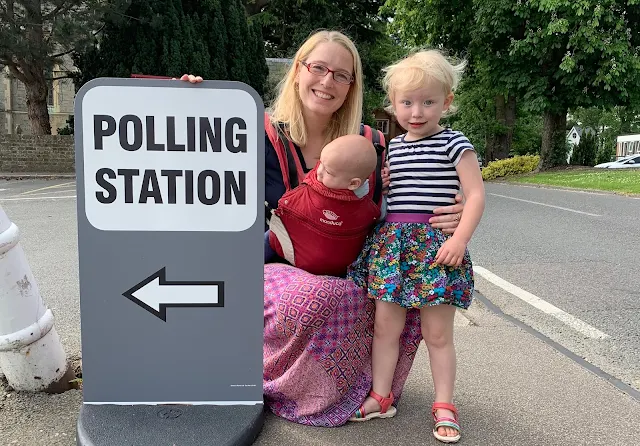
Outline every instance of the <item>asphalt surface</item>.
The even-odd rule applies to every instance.
[[[489,183],[485,216],[470,247],[474,263],[608,335],[603,339],[591,339],[477,274],[478,299],[457,323],[456,336],[459,366],[456,395],[463,428],[462,444],[473,445],[640,445],[640,396],[624,383],[640,388],[640,359],[638,254],[640,246],[637,223],[640,212],[640,200],[608,194],[590,194]],[[22,244],[46,304],[55,311],[56,326],[68,355],[76,358],[80,353],[80,338],[75,193],[72,180],[46,180],[0,181],[0,205],[21,230]],[[344,426],[338,429],[309,428],[269,416],[256,445],[438,444],[430,434],[429,408],[433,395],[426,353],[422,348],[407,384],[396,419]],[[0,444],[31,446],[75,446],[75,425],[82,396],[79,390],[55,396],[14,392],[0,384]],[[533,328],[527,330],[494,314],[482,303],[485,299],[505,313]],[[591,371],[577,363],[571,354],[588,361]],[[622,385],[614,386],[605,374],[621,380]]]
[[[470,246],[474,265],[480,265],[498,276],[548,302],[608,335],[606,339],[590,339],[481,278],[476,287],[504,311],[520,319],[611,374],[640,389],[640,246],[640,199],[610,194],[601,194],[497,184],[488,184],[487,189],[487,210]]]

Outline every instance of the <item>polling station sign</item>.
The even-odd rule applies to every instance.
[[[134,407],[174,404],[194,406],[262,406],[263,252],[264,218],[264,111],[261,99],[251,87],[237,82],[207,81],[197,85],[171,80],[128,79],[102,79],[85,84],[76,97],[75,122],[81,326],[83,357],[83,407],[111,405]]]
[[[257,216],[257,133],[258,120],[255,99],[250,93],[242,90],[194,88],[156,88],[115,85],[105,85],[86,92],[83,98],[83,131],[85,191],[84,196],[87,217],[92,226],[100,230],[173,231],[244,231],[255,223]],[[150,81],[133,79],[125,81],[141,83]]]

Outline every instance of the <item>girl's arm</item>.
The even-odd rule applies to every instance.
[[[478,163],[476,153],[472,150],[466,150],[462,154],[456,168],[466,200],[465,206],[458,226],[452,236],[441,246],[436,255],[435,260],[438,264],[453,266],[458,266],[462,263],[467,245],[480,221],[485,207],[485,196],[484,185]]]
[[[459,224],[452,237],[468,244],[483,215],[485,204],[485,194],[484,185],[476,154],[473,150],[466,150],[462,155],[456,167],[456,169],[466,201],[464,209]]]

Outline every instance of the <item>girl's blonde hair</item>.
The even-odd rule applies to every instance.
[[[362,118],[363,88],[362,65],[359,54],[353,42],[345,35],[339,32],[323,30],[315,33],[305,41],[294,56],[293,62],[286,75],[279,84],[279,92],[271,107],[270,116],[272,124],[284,123],[288,128],[289,138],[300,147],[306,146],[308,134],[303,117],[302,106],[296,82],[296,77],[301,64],[320,43],[329,42],[334,42],[339,44],[349,51],[353,59],[353,73],[354,81],[350,86],[349,91],[342,106],[334,114],[326,131],[326,144],[340,136],[359,133]]]
[[[467,64],[464,60],[456,64],[445,57],[440,51],[431,49],[418,51],[395,63],[383,69],[385,73],[383,81],[383,87],[387,95],[388,100],[393,104],[393,98],[396,91],[411,91],[423,87],[427,84],[434,81],[440,83],[446,96],[451,93],[457,88],[461,76]],[[457,110],[453,103],[445,114],[453,114]],[[391,105],[386,108],[389,112],[394,113]]]

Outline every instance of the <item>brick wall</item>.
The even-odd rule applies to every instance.
[[[74,137],[69,135],[45,135],[41,136],[21,135],[0,135],[0,173],[75,173],[75,160]]]

